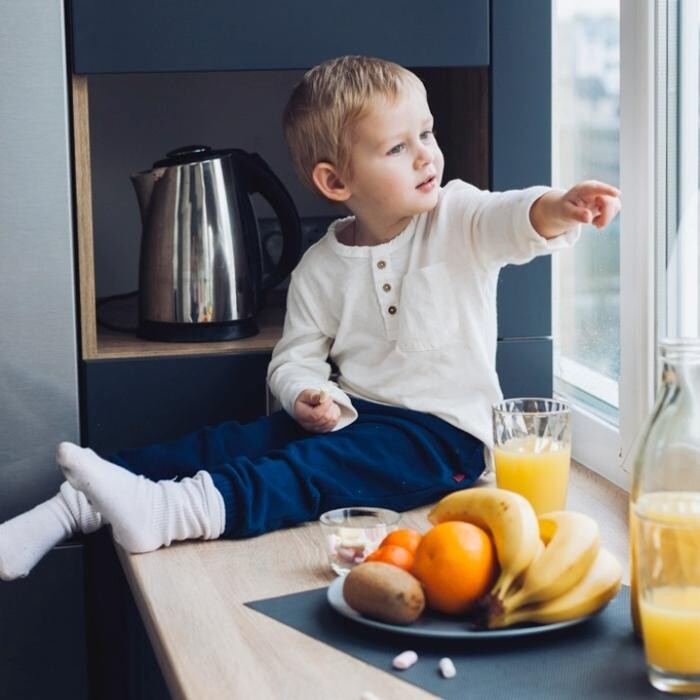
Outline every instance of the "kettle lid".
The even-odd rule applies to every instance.
[[[153,168],[159,168],[189,164],[225,157],[231,153],[230,149],[226,150],[217,150],[205,145],[189,145],[178,148],[167,153],[166,158],[159,160],[153,164]]]

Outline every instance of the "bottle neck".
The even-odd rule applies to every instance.
[[[673,491],[691,491],[700,493],[700,342],[683,340],[661,345],[662,385],[654,410],[643,430],[636,456],[632,485],[632,500],[636,501],[641,493]]]

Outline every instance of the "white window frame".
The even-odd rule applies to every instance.
[[[607,421],[580,402],[572,401],[573,459],[629,491],[631,464],[634,452],[634,442],[653,406],[655,381],[656,315],[657,307],[657,232],[664,222],[658,221],[654,211],[664,212],[664,203],[656,199],[661,189],[657,185],[657,159],[666,142],[657,138],[659,124],[656,117],[659,100],[665,100],[665,95],[657,95],[655,79],[659,49],[657,35],[657,0],[620,0],[620,185],[624,210],[621,214],[620,245],[620,332],[619,427]]]
[[[678,85],[676,124],[678,132],[678,143],[682,144],[682,148],[678,148],[673,164],[678,170],[676,192],[669,192],[669,196],[675,194],[675,205],[680,205],[681,209],[675,213],[673,228],[675,240],[668,254],[666,323],[662,335],[698,337],[700,328],[699,295],[700,289],[699,280],[700,276],[698,251],[699,173],[698,115],[699,111],[699,63],[700,49],[698,33],[698,0],[673,0],[679,14],[678,39],[679,46],[677,71]],[[693,295],[686,292],[690,290],[698,290]]]

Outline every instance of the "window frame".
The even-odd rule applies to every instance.
[[[665,212],[665,183],[661,186],[657,162],[664,162],[665,139],[658,132],[666,126],[658,117],[666,97],[657,88],[657,71],[666,67],[658,63],[665,55],[665,33],[659,37],[658,30],[666,27],[658,19],[665,10],[666,0],[620,0],[620,185],[623,201],[620,230],[620,334],[619,423],[614,425],[580,401],[565,397],[572,404],[573,459],[629,491],[631,466],[636,438],[653,406],[656,371],[655,355],[659,301],[658,269],[660,232],[665,231],[665,221],[654,212]],[[552,12],[552,33],[556,38],[556,12]]]

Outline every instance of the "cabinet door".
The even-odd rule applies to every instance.
[[[436,0],[430,4],[413,0],[306,0],[302,3],[284,3],[277,0],[207,0],[203,2],[188,0],[122,0],[71,0],[73,68],[75,73],[114,73],[308,68],[330,57],[348,54],[362,54],[379,56],[412,66],[454,66],[487,65],[489,61],[489,0]]]
[[[496,360],[496,368],[504,398],[536,396],[537,397],[552,397],[553,384],[552,377],[552,340],[548,338],[523,338],[498,341]]]
[[[74,700],[83,700],[88,697],[87,688],[83,575],[83,547],[73,544],[53,548],[36,567],[27,578],[0,586],[0,700],[11,700],[41,698],[70,698]]]
[[[491,127],[491,189],[501,191],[551,183],[551,0],[492,0]],[[498,369],[504,393],[508,396],[528,394],[551,395],[552,379],[551,304],[551,257],[543,256],[521,266],[508,266],[501,271],[498,289],[498,339],[530,339],[534,341],[523,345],[499,344]]]
[[[139,359],[85,362],[82,369],[82,427],[83,443],[104,454],[123,448],[136,447],[171,439],[195,429],[233,419],[245,422],[266,414],[266,371],[270,356],[269,352],[236,355]]]

